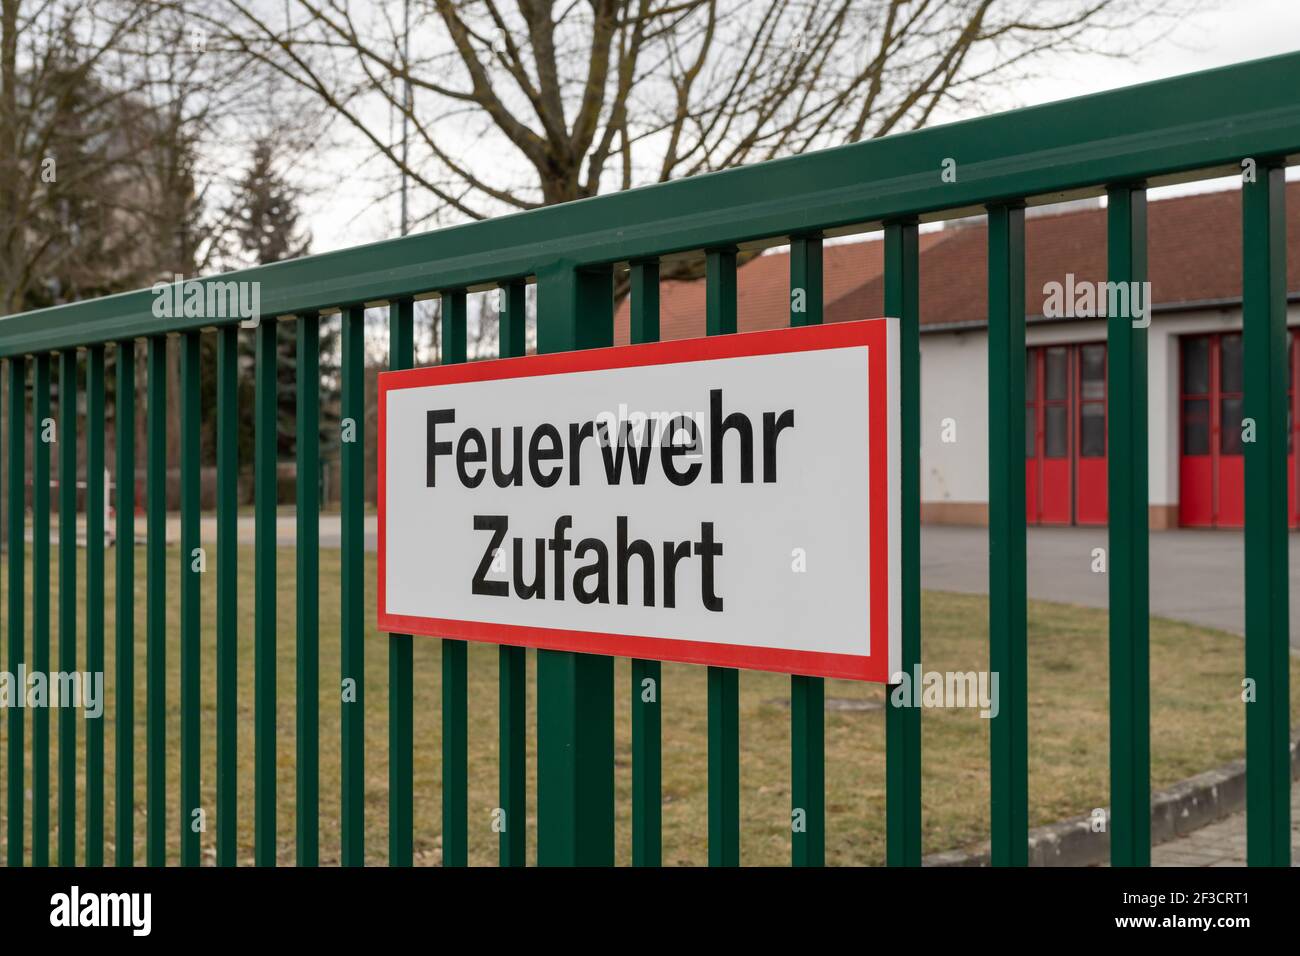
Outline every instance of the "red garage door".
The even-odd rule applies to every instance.
[[[1180,401],[1180,482],[1179,513],[1181,525],[1196,527],[1241,527],[1244,520],[1244,460],[1242,452],[1242,399],[1243,381],[1242,338],[1239,332],[1182,337],[1181,342]],[[1295,410],[1295,346],[1288,332],[1289,381],[1288,456],[1289,515],[1292,528],[1298,523],[1294,456],[1296,419]]]
[[[1106,348],[1103,342],[1078,345],[1055,345],[1027,349],[1026,384],[1026,487],[1027,521],[1032,524],[1105,524],[1107,517],[1106,397]]]

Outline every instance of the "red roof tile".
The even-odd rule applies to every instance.
[[[1153,303],[1164,307],[1237,299],[1241,296],[1242,257],[1241,192],[1232,189],[1150,202],[1148,209],[1148,259]],[[1065,282],[1066,273],[1073,273],[1076,282],[1106,280],[1106,209],[1097,208],[1031,218],[1026,223],[1026,313],[1031,316],[1042,315],[1046,282]],[[987,319],[986,223],[982,222],[950,229],[951,238],[923,252],[920,264],[921,324],[982,323]],[[827,305],[825,321],[842,321],[882,314],[882,282],[878,276]],[[1300,290],[1300,182],[1287,183],[1288,290]]]
[[[1165,307],[1238,299],[1241,293],[1242,253],[1240,191],[1231,189],[1150,202],[1148,214],[1148,257],[1154,304]],[[986,224],[980,221],[921,235],[920,292],[922,324],[981,323],[987,319]],[[1033,317],[1042,313],[1045,283],[1065,281],[1066,273],[1073,273],[1076,281],[1104,281],[1106,270],[1106,210],[1095,208],[1029,218],[1026,223],[1026,312]],[[825,321],[843,321],[883,314],[883,243],[877,240],[826,246],[824,253]],[[743,331],[784,327],[789,322],[789,254],[761,254],[738,270],[738,327]],[[666,340],[704,335],[704,281],[665,281],[661,286],[661,337]],[[1286,186],[1287,214],[1288,290],[1300,292],[1300,181]],[[625,298],[615,314],[615,344],[627,344],[629,304]]]
[[[788,252],[758,255],[737,269],[737,323],[742,332],[779,328],[788,326],[790,314]],[[823,252],[823,301],[828,304],[879,276],[883,269],[883,243],[876,241],[827,245]],[[686,281],[667,280],[660,284],[660,331],[662,340],[697,337],[705,335],[705,284],[702,280]],[[625,298],[619,305],[615,317],[615,345],[623,345],[629,342],[629,301]],[[920,236],[922,250],[947,237],[942,232]]]

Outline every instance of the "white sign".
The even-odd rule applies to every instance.
[[[573,651],[885,682],[899,667],[899,440],[896,319],[875,320],[391,372],[379,377],[379,625],[381,630]]]

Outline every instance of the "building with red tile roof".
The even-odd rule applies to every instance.
[[[1243,260],[1240,191],[1226,190],[1151,201],[1147,207],[1151,324],[1148,333],[1148,416],[1151,525],[1239,527],[1243,516],[1243,474],[1241,448],[1241,289]],[[1104,524],[1106,519],[1106,318],[1052,316],[1052,290],[1105,284],[1107,211],[1099,205],[1086,208],[1037,207],[1026,217],[1026,445],[1027,519],[1034,524]],[[953,223],[920,236],[920,312],[922,333],[922,510],[925,521],[978,524],[987,522],[987,231],[982,217]],[[824,248],[824,317],[826,322],[849,321],[883,314],[883,241],[875,240],[830,244]],[[789,323],[789,256],[781,251],[760,254],[739,268],[737,282],[738,331],[781,328]],[[661,287],[661,338],[672,339],[704,335],[704,281],[665,281]],[[1288,325],[1300,327],[1300,181],[1286,189]],[[628,342],[628,301],[623,300],[615,317],[615,344]],[[1293,526],[1300,515],[1293,455],[1289,469]],[[1300,428],[1300,408],[1292,408],[1290,428]]]

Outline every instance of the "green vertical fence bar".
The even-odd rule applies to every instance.
[[[93,675],[104,673],[105,518],[105,347],[96,344],[87,350],[86,397],[86,616],[85,620],[87,671]],[[102,718],[87,721],[86,740],[86,789],[85,866],[98,867],[104,864],[104,723]]]
[[[708,857],[710,866],[739,866],[739,833],[738,672],[734,669],[710,666],[707,675],[707,705],[709,736],[708,755]]]
[[[632,344],[652,343],[660,340],[660,270],[658,259],[638,260],[630,264],[630,340]]]
[[[59,354],[59,408],[57,438],[59,473],[59,542],[58,557],[59,591],[58,625],[59,635],[59,670],[66,674],[77,672],[77,588],[77,515],[77,396],[78,356],[75,349],[66,349]],[[76,711],[70,706],[60,706],[58,726],[59,738],[58,861],[60,866],[75,866],[77,837],[76,815],[77,757]]]
[[[135,515],[135,345],[131,339],[118,343],[116,350],[115,443],[115,579],[114,600],[115,622],[115,721],[114,744],[115,864],[122,868],[134,864],[134,601]]]
[[[740,854],[738,671],[730,668],[708,667],[708,853],[710,866],[739,866]],[[735,247],[709,249],[706,254],[706,331],[710,336],[736,333],[737,327],[736,300],[737,284]]]
[[[791,675],[792,833],[792,866],[823,866],[825,861],[825,759],[824,736],[824,679],[802,675]],[[823,317],[823,274],[822,239],[820,235],[792,236],[790,252],[790,323],[792,327],[821,324]]]
[[[468,695],[467,644],[464,640],[445,640],[441,641],[442,665],[442,744],[443,802],[442,813],[444,866],[466,866],[468,862]],[[443,292],[441,300],[441,364],[464,363],[467,359],[466,326],[466,295],[463,289]]]
[[[346,866],[364,865],[364,659],[365,615],[364,600],[365,564],[364,552],[365,466],[365,356],[364,347],[365,307],[356,305],[344,308],[341,318],[341,365],[342,381],[340,439],[341,475],[341,740],[341,797],[342,863]]]
[[[254,573],[254,860],[259,868],[277,865],[276,800],[276,683],[277,636],[276,629],[277,491],[277,323],[273,317],[262,317],[255,330],[254,411],[254,514],[255,536]]]
[[[25,562],[26,482],[25,448],[27,436],[26,403],[26,361],[22,356],[9,360],[8,405],[8,617],[8,665],[10,673],[17,674],[25,665]],[[24,862],[25,774],[25,708],[9,707],[8,715],[7,866],[20,867]]]
[[[499,862],[501,866],[526,866],[527,780],[526,751],[527,711],[527,648],[502,645],[499,649],[499,801],[505,817],[504,826],[499,836]],[[524,356],[526,349],[526,282],[513,279],[498,291],[502,301],[499,311],[499,357],[504,358]]]
[[[166,861],[166,764],[167,742],[166,717],[166,650],[167,640],[165,542],[167,494],[166,454],[167,404],[167,339],[163,334],[148,338],[147,357],[147,441],[146,496],[147,527],[146,566],[147,600],[146,609],[146,858],[149,866],[164,866]]]
[[[1149,602],[1147,347],[1148,312],[1142,322],[1131,307],[1107,318],[1108,404],[1116,412],[1108,415],[1109,619],[1111,862],[1114,866],[1150,866]],[[1147,280],[1147,213],[1145,189],[1140,185],[1117,185],[1108,189],[1108,279],[1124,288]]]
[[[226,325],[217,330],[216,383],[217,419],[216,454],[217,458],[216,519],[217,526],[216,689],[216,863],[224,867],[236,865],[238,824],[237,819],[238,677],[237,666],[238,644],[238,444],[239,422],[238,393],[239,378],[238,325]]]
[[[900,470],[900,527],[902,650],[901,669],[909,675],[919,665],[921,653],[920,600],[920,416],[919,261],[918,232],[915,220],[886,223],[884,238],[884,313],[899,320]],[[920,866],[922,850],[921,803],[921,708],[893,706],[892,688],[887,688],[886,729],[886,858],[889,866]]]
[[[614,731],[613,658],[602,656],[540,649],[537,654],[538,738],[538,865],[610,866],[614,861]],[[538,273],[538,352],[547,353],[612,345],[613,335],[612,268],[577,269],[562,262]]]
[[[196,827],[205,812],[200,803],[200,711],[201,705],[200,616],[201,578],[206,566],[200,543],[199,507],[200,483],[200,332],[190,330],[180,338],[180,520],[180,719],[181,723],[180,784],[180,849],[182,866],[199,866],[201,831]]]
[[[1026,559],[1024,441],[1025,304],[1024,299],[1024,210],[1022,206],[1001,204],[988,207],[989,382],[990,578],[990,670],[998,674],[1002,703],[991,723],[991,837],[993,866],[1028,865],[1026,625]]]
[[[296,615],[296,776],[296,858],[298,866],[317,866],[319,862],[319,491],[320,465],[319,449],[320,387],[319,364],[320,316],[315,311],[298,316],[296,327]]]
[[[411,635],[391,634],[389,640],[389,866],[412,866],[413,858],[413,648]],[[389,349],[389,369],[398,370],[412,367],[414,362],[414,302],[408,298],[390,304]]]
[[[792,866],[824,866],[825,859],[824,679],[802,675],[791,675],[792,798]]]
[[[660,661],[634,659],[631,663],[632,771],[632,861],[634,866],[660,866],[662,861],[662,666]],[[632,344],[656,342],[660,339],[659,310],[659,260],[642,260],[630,264],[630,339]]]
[[[50,441],[53,437],[50,414],[50,355],[40,353],[35,360],[33,391],[33,488],[32,493],[33,531],[32,670],[48,674],[50,667],[49,575],[50,523]],[[49,708],[36,708],[33,713],[32,730],[32,866],[49,866],[49,787]]]
[[[501,645],[499,649],[499,707],[500,713],[499,736],[500,745],[499,798],[504,815],[504,827],[499,836],[499,864],[503,867],[521,867],[526,865],[526,794],[527,648]]]
[[[737,328],[737,287],[736,264],[737,251],[733,246],[708,250],[706,254],[706,333],[711,336],[736,333]]]
[[[1253,180],[1243,183],[1243,285],[1244,415],[1255,422],[1255,441],[1245,443],[1245,671],[1254,686],[1255,698],[1246,704],[1247,860],[1251,866],[1290,866],[1291,855],[1289,717],[1289,686],[1287,416],[1286,276],[1285,171],[1283,160],[1260,160]]]

